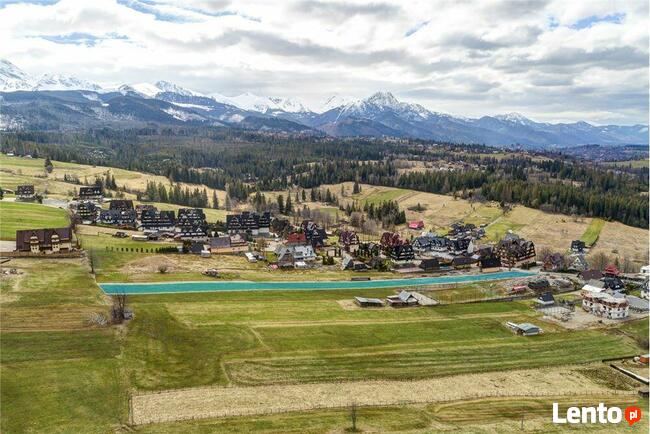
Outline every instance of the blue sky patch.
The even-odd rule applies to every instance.
[[[621,24],[625,16],[625,13],[617,13],[600,17],[596,16],[590,16],[579,20],[570,26],[570,28],[578,30],[591,27],[597,23],[606,22],[610,23]]]

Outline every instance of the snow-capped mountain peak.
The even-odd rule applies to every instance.
[[[504,114],[494,116],[494,118],[504,121],[515,123],[523,125],[530,125],[534,123],[533,121],[520,114],[515,112]]]
[[[31,88],[30,78],[27,74],[10,62],[4,59],[0,59],[0,87],[4,90],[10,91],[17,90],[25,90]]]
[[[244,93],[233,97],[228,97],[217,93],[210,95],[215,101],[235,106],[242,109],[264,113],[271,113],[277,111],[282,111],[290,113],[302,113],[311,111],[301,101],[289,98],[273,97],[260,96],[249,92]]]
[[[396,99],[392,93],[383,91],[379,91],[381,92],[377,92],[365,100],[367,102],[381,107],[390,108],[399,108],[401,103]]]
[[[33,85],[32,90],[84,90],[99,91],[103,88],[97,84],[71,76],[67,76],[59,74],[45,74]]]

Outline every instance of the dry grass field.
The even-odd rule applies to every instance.
[[[518,370],[495,373],[481,373],[413,381],[376,381],[245,387],[217,387],[188,389],[158,393],[137,394],[132,397],[133,420],[135,424],[155,423],[200,418],[265,414],[292,411],[305,411],[328,408],[346,408],[353,402],[361,406],[385,406],[432,403],[491,397],[525,397],[551,395],[557,396],[598,394],[605,396],[613,393],[610,389],[583,376],[577,368],[568,367],[563,369]],[[628,391],[629,396],[635,391]]]

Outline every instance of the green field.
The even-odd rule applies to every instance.
[[[641,352],[634,339],[621,334],[599,331],[569,331],[543,322],[546,334],[531,338],[516,337],[502,325],[505,321],[541,322],[536,312],[521,302],[481,303],[410,309],[359,309],[341,303],[357,295],[384,297],[393,291],[369,289],[361,291],[282,291],[131,296],[127,303],[135,313],[135,319],[121,327],[92,327],[85,322],[90,313],[107,313],[109,303],[96,286],[85,259],[48,260],[16,259],[9,264],[24,274],[3,279],[0,293],[2,322],[2,432],[111,432],[127,422],[128,390],[146,391],[212,385],[241,385],[350,380],[429,378],[443,375],[583,363],[607,357]],[[340,425],[340,411],[167,424],[137,428],[146,432],[211,432],[215,430],[243,432],[252,427],[273,432],[323,432]],[[428,409],[404,408],[410,422],[378,416],[374,409],[362,409],[368,429],[426,430],[432,419]],[[471,286],[454,291],[477,291]]]
[[[15,240],[16,230],[27,229],[52,228],[68,226],[70,224],[67,212],[65,210],[48,206],[38,204],[0,201],[0,239],[7,240]]]
[[[601,232],[606,222],[604,220],[597,218],[593,218],[588,227],[580,239],[588,246],[591,246],[596,243]]]

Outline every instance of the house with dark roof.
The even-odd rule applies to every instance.
[[[495,253],[500,257],[502,265],[506,267],[511,268],[522,262],[529,260],[534,259],[536,254],[534,243],[531,241],[525,240],[513,233],[508,233],[502,240],[498,242],[495,248]]]
[[[550,306],[556,303],[552,293],[547,291],[543,293],[534,300],[536,304],[540,305],[541,306]]]
[[[78,199],[81,201],[103,201],[103,187],[95,185],[93,186],[83,186],[79,188],[79,192]]]
[[[263,235],[261,236],[269,235],[271,223],[271,216],[270,212],[265,212],[261,214],[245,211],[240,214],[232,214],[226,216],[226,223],[227,229],[230,234],[241,233],[249,233],[254,236]]]
[[[560,271],[564,270],[565,266],[565,262],[564,257],[561,253],[555,252],[557,253],[547,254],[543,259],[543,269],[546,271]]]
[[[109,205],[109,209],[112,210],[116,210],[125,211],[134,210],[133,200],[114,199],[110,201]]]
[[[581,271],[578,275],[582,280],[587,281],[594,280],[598,280],[602,278],[603,276],[602,272],[598,270],[594,269],[586,269],[588,270]]]
[[[325,229],[319,226],[314,222],[310,220],[304,220],[301,225],[301,227],[305,235],[307,241],[311,244],[313,248],[320,248],[325,246],[325,242],[328,238],[327,234]]]
[[[357,251],[359,246],[359,238],[356,232],[348,230],[344,230],[339,233],[339,242],[345,251],[350,252],[348,253],[353,253]]]
[[[397,261],[404,261],[413,260],[415,256],[412,247],[408,242],[403,244],[398,244],[391,247],[389,251],[389,256],[392,260]]]
[[[578,240],[573,240],[571,243],[570,250],[574,253],[583,253],[586,247],[586,243],[584,241]]]
[[[32,229],[16,231],[16,251],[21,252],[42,253],[49,254],[63,252],[69,252],[72,248],[72,230],[69,226],[64,228]]]
[[[148,230],[167,231],[171,232],[175,230],[175,215],[174,211],[160,211],[154,208],[152,209],[143,209],[140,214],[138,226],[139,230]]]
[[[440,270],[440,264],[437,258],[426,258],[421,261],[419,265],[419,268],[426,272],[431,272]]]
[[[354,260],[351,256],[347,255],[342,259],[341,269],[344,270],[362,271],[366,271],[370,268],[363,262]]]
[[[477,260],[472,257],[468,256],[458,256],[454,258],[453,257],[451,265],[456,269],[466,269],[477,263]]]
[[[487,257],[479,259],[479,267],[481,272],[488,273],[493,272],[497,272],[501,270],[501,263],[500,258],[492,256],[491,257]]]
[[[99,222],[104,225],[115,226],[122,228],[135,228],[136,224],[136,212],[132,209],[128,210],[116,209],[110,209],[108,210],[100,210],[99,217]]]
[[[35,189],[34,185],[20,185],[16,187],[16,201],[20,201],[27,202],[36,200],[36,196]]]
[[[96,222],[97,220],[100,209],[94,202],[86,201],[77,203],[76,209],[76,214],[83,224],[91,224]]]

